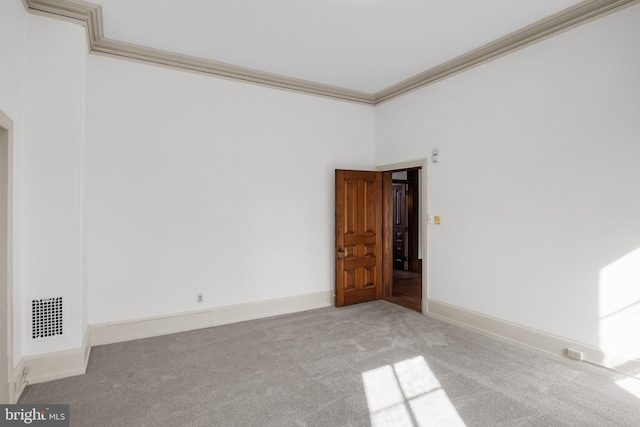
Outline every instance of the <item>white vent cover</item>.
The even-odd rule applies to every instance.
[[[55,297],[53,298],[48,298],[32,300],[32,339],[50,337],[63,334],[63,297]]]

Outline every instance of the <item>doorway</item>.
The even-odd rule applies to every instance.
[[[402,306],[418,312],[422,312],[422,261],[420,257],[420,201],[421,197],[420,174],[421,168],[416,167],[392,171],[392,214],[384,221],[392,221],[391,228],[387,224],[388,229],[392,229],[392,245],[393,271],[391,277],[391,283],[385,295],[385,300]]]
[[[426,205],[426,177],[427,159],[417,161],[377,167],[377,171],[349,170],[335,169],[335,234],[335,307],[379,299],[383,299],[396,303],[403,304],[410,300],[409,308],[424,314],[428,313],[427,275],[421,261],[426,253]],[[404,173],[404,179],[397,174],[397,184],[408,184],[403,186],[397,186],[396,196],[401,197],[411,194],[412,198],[396,208],[398,222],[405,217],[401,212],[406,212],[406,225],[399,226],[401,246],[396,255],[395,288],[394,293],[394,238],[393,171]]]
[[[11,215],[12,131],[12,121],[0,110],[0,340],[3,344],[0,353],[0,403],[5,404],[10,402],[9,378],[11,378],[13,369],[13,343],[12,332],[13,318],[12,314],[11,247]]]

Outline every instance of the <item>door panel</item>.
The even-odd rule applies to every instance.
[[[378,299],[382,298],[382,251],[383,247],[382,236],[382,172],[354,171],[336,170],[336,200],[335,205],[336,225],[336,306],[341,306]]]
[[[407,193],[407,184],[401,183],[393,183],[393,200],[394,206],[393,218],[394,240],[394,269],[409,270],[408,247],[408,226]]]

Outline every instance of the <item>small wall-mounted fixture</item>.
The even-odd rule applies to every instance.
[[[433,163],[437,163],[438,161],[438,154],[439,154],[437,149],[434,149],[432,152],[432,154],[431,159]]]

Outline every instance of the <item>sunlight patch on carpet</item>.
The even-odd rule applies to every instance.
[[[422,356],[418,356],[392,365],[387,365],[362,373],[362,378],[370,414],[372,426],[377,427],[415,426],[422,427],[432,426],[465,427],[464,423],[446,393]]]
[[[625,390],[636,397],[640,399],[640,378],[630,377],[624,378],[619,380],[615,382],[619,387]]]

